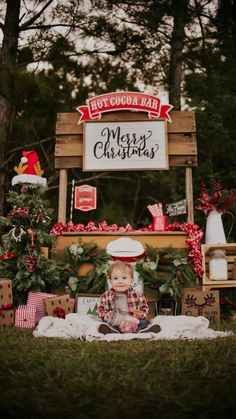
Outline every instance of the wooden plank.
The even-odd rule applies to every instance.
[[[187,133],[196,132],[196,128],[195,117],[194,112],[190,111],[172,111],[170,115],[172,119],[172,123],[167,123],[167,132],[183,132]],[[78,125],[79,117],[79,113],[75,112],[71,113],[60,113],[57,115],[56,130],[56,135],[67,134],[83,134],[83,124]],[[132,120],[130,121],[145,120],[143,121],[149,120],[147,113],[137,112],[119,111],[121,112],[112,112],[104,114],[103,115],[100,121],[125,121]]]
[[[191,111],[171,111],[170,115],[172,119],[172,123],[167,124],[168,128],[168,132],[182,132],[186,133],[188,132],[192,132],[196,133],[195,113]]]
[[[62,144],[79,143],[83,144],[83,135],[81,134],[76,134],[68,135],[70,134],[66,134],[64,135],[58,135],[56,138],[56,143],[58,144]]]
[[[59,187],[59,193],[58,212],[58,222],[66,223],[66,213],[67,193],[67,170],[60,170]]]
[[[196,138],[195,134],[188,135],[182,134],[168,134],[168,154],[171,155],[197,155],[197,147]]]
[[[55,155],[56,157],[75,156],[83,156],[83,144],[81,143],[76,143],[72,142],[68,144],[58,144],[58,142],[55,146]]]
[[[188,167],[186,167],[185,171],[185,188],[186,192],[187,212],[187,221],[190,223],[194,223],[194,215],[193,200],[193,196],[192,177],[192,168]]]
[[[56,157],[55,160],[55,169],[63,169],[78,168],[82,168],[83,165],[81,156],[65,156],[63,157]],[[193,167],[197,166],[197,157],[195,156],[188,156],[184,155],[184,156],[180,155],[182,156],[169,156],[169,166],[172,167]]]
[[[193,167],[197,166],[197,156],[191,156],[193,155],[188,156],[185,155],[181,156],[169,156],[169,166],[172,167]]]
[[[82,157],[80,156],[67,157],[69,156],[65,157],[56,157],[55,160],[55,169],[63,169],[78,168],[82,168]]]

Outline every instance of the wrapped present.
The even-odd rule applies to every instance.
[[[12,280],[6,278],[0,278],[0,308],[4,305],[13,304],[12,289]]]
[[[34,305],[19,305],[15,313],[15,325],[16,327],[27,328],[34,328],[36,324],[36,306]]]
[[[75,308],[75,298],[70,298],[69,300],[70,306],[70,310],[71,308],[70,312],[73,313]]]
[[[13,326],[14,324],[13,307],[12,286],[12,281],[13,280],[1,278],[3,279],[0,279],[0,326]]]
[[[65,295],[65,290],[62,288],[58,288],[60,289],[54,288],[56,289],[52,289],[51,292],[57,296]],[[73,313],[75,308],[75,298],[71,298],[69,299],[70,303],[71,313]],[[68,295],[69,297],[69,294]]]
[[[2,305],[2,307],[0,309],[0,326],[13,326],[14,324],[13,308],[13,304],[9,304],[7,305]]]
[[[60,296],[59,296],[52,298],[46,298],[44,301],[46,314],[49,316],[64,318],[67,314],[71,313],[70,298],[68,294]]]
[[[44,299],[52,297],[57,297],[55,296],[57,295],[53,294],[38,292],[29,292],[27,300],[27,305],[32,305],[36,306],[36,323],[38,323],[42,317],[46,316],[44,301]]]

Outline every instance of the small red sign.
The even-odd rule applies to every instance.
[[[140,111],[147,112],[150,118],[160,119],[164,119],[172,123],[169,113],[173,106],[169,104],[161,104],[161,100],[156,96],[135,92],[115,92],[101,95],[95,97],[87,100],[87,106],[81,106],[77,107],[77,111],[81,113],[79,124],[84,121],[93,120],[98,120],[101,118],[101,114],[107,112],[123,110],[136,110]]]
[[[75,196],[74,205],[75,209],[78,209],[82,211],[89,211],[97,208],[97,188],[89,185],[82,185],[80,186],[75,187]]]

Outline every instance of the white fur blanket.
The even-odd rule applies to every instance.
[[[37,327],[33,332],[34,337],[54,337],[67,339],[72,338],[90,341],[96,340],[107,341],[127,340],[138,339],[150,339],[154,340],[167,339],[187,339],[191,340],[196,339],[209,339],[229,336],[233,334],[232,332],[215,331],[209,328],[209,320],[203,316],[195,317],[182,315],[178,316],[157,316],[150,322],[153,324],[159,324],[161,328],[160,332],[156,334],[151,332],[147,333],[133,333],[119,334],[115,333],[104,335],[98,332],[98,328],[101,321],[94,316],[90,315],[86,315],[68,314],[65,319],[61,319],[49,316],[41,319]]]

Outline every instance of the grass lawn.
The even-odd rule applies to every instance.
[[[11,328],[0,329],[0,408],[1,418],[74,418],[78,419],[91,418],[124,419],[129,418],[163,418],[167,419],[178,418],[194,418],[201,419],[234,417],[236,408],[236,323],[225,323],[214,326],[218,330],[234,330],[235,336],[210,340],[184,341],[159,341],[93,342],[89,343],[77,340],[64,340],[52,338],[33,338],[31,330]]]

